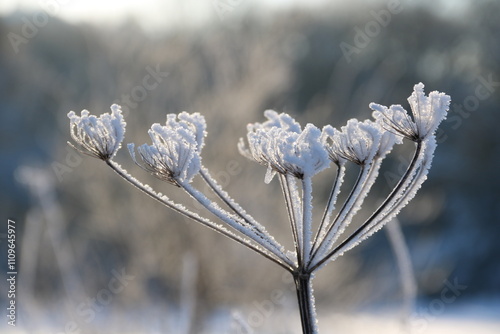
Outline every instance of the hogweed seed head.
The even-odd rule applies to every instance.
[[[265,123],[259,123],[249,124],[247,137],[249,149],[246,147],[242,138],[240,140],[238,146],[241,154],[250,159],[258,162],[268,167],[265,182],[269,183],[276,173],[293,175],[300,179],[306,176],[312,176],[329,166],[328,154],[320,141],[321,131],[313,125],[308,123],[302,131],[299,124],[291,117],[284,113],[278,115],[275,111],[267,110],[264,115],[269,119]]]
[[[431,92],[429,96],[425,96],[424,88],[424,84],[420,83],[414,86],[414,91],[408,99],[412,112],[413,119],[401,105],[393,105],[388,108],[384,106],[374,103],[370,103],[370,108],[374,110],[373,116],[380,125],[389,131],[398,133],[411,140],[416,142],[424,140],[434,133],[438,126],[446,117],[451,99],[449,95],[435,91]]]
[[[190,114],[183,112],[178,115],[172,114],[168,114],[166,124],[163,126],[157,123],[153,124],[151,128],[148,132],[152,141],[152,145],[144,144],[136,148],[144,164],[140,164],[137,160],[135,154],[134,144],[129,144],[128,146],[131,156],[138,165],[159,179],[166,181],[178,186],[180,181],[185,181],[189,182],[199,171],[201,167],[201,150],[204,145],[204,139],[206,135],[206,125],[204,117],[198,113]]]
[[[261,128],[264,129],[270,129],[274,127],[280,128],[284,130],[299,133],[301,132],[301,127],[299,123],[289,115],[285,113],[278,113],[273,110],[264,110],[264,116],[269,119],[263,123],[254,123],[248,125],[248,130]]]
[[[204,117],[199,112],[193,113],[181,112],[178,116],[179,121],[176,121],[174,114],[167,115],[167,126],[169,123],[172,127],[181,126],[191,131],[194,133],[198,152],[200,152],[204,146],[204,140],[207,135],[206,128],[206,121]]]
[[[325,149],[328,153],[330,160],[339,166],[344,164],[347,160],[336,151],[333,146],[333,139],[334,135],[338,130],[334,128],[330,125],[327,125],[323,127],[321,137],[320,139]]]
[[[70,120],[70,129],[71,135],[77,146],[67,142],[74,148],[83,153],[106,161],[112,158],[119,149],[124,138],[126,124],[123,118],[120,105],[114,104],[111,107],[112,114],[105,113],[97,117],[90,114],[88,110],[82,110],[81,116],[77,116],[74,111],[70,111],[67,116]]]
[[[369,163],[374,157],[377,152],[383,132],[379,126],[370,121],[359,122],[357,119],[350,119],[345,126],[341,127],[340,131],[327,127],[324,131],[324,141],[331,140],[331,145],[327,145],[327,149],[332,160],[340,161],[340,159],[348,160],[360,165]]]

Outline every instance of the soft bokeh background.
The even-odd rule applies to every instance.
[[[279,184],[264,185],[265,169],[239,156],[235,143],[246,133],[246,123],[263,120],[262,111],[270,108],[291,114],[303,124],[342,126],[350,118],[370,118],[369,102],[406,105],[414,83],[425,82],[427,91],[438,90],[453,96],[449,118],[442,124],[434,166],[418,196],[399,216],[408,246],[419,294],[406,328],[398,323],[403,302],[399,270],[386,233],[382,231],[320,272],[315,281],[321,333],[394,332],[435,333],[500,333],[500,218],[499,137],[500,83],[500,5],[499,1],[351,1],[273,2],[244,0],[184,1],[2,1],[0,6],[0,134],[1,280],[2,330],[23,333],[242,333],[299,333],[299,317],[291,280],[282,271],[258,255],[169,211],[125,183],[101,162],[75,153],[65,144],[69,137],[67,111],[86,109],[101,115],[114,102],[124,105],[127,123],[126,142],[145,143],[150,124],[163,121],[166,113],[185,111],[205,114],[209,133],[203,155],[204,163],[232,195],[285,245],[290,246],[290,237]],[[19,273],[17,289],[18,315],[17,328],[8,327],[5,315],[6,227],[7,218],[16,220]],[[408,161],[411,147],[407,145],[393,152],[362,215],[369,214]],[[116,159],[138,178],[189,206],[194,204],[176,188],[156,180],[134,166],[123,148]],[[319,214],[335,172],[332,168],[315,178],[315,199]],[[154,88],[144,86],[145,77],[156,70]],[[118,292],[109,285],[119,275],[124,285]]]

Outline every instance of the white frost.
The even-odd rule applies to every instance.
[[[361,165],[365,164],[369,164],[377,152],[382,134],[381,129],[372,122],[368,120],[360,123],[357,119],[350,119],[345,126],[341,127],[341,131],[334,131],[331,137],[332,145],[330,149],[338,156],[342,158],[356,163]]]
[[[237,145],[241,153],[246,157],[256,161],[268,167],[265,179],[266,184],[270,182],[276,173],[285,174],[291,174],[299,178],[306,176],[311,176],[323,170],[329,166],[328,154],[320,140],[321,132],[318,128],[311,124],[307,124],[304,130],[301,129],[300,125],[287,114],[278,114],[274,111],[268,110],[264,113],[269,118],[267,122],[250,124],[247,126],[248,130],[247,138],[248,142],[248,147],[247,149],[242,138]]]
[[[413,117],[400,105],[393,105],[389,108],[375,103],[370,104],[376,121],[351,119],[339,131],[328,125],[321,131],[310,123],[303,128],[290,115],[270,110],[264,112],[266,122],[248,124],[247,143],[241,138],[237,146],[244,156],[267,167],[265,182],[269,183],[277,173],[280,180],[291,225],[295,251],[287,251],[251,216],[222,189],[201,164],[201,153],[206,135],[206,123],[204,117],[198,113],[167,114],[165,125],[153,124],[148,132],[153,144],[136,147],[140,157],[136,157],[135,144],[128,145],[131,156],[138,165],[157,177],[181,187],[224,224],[217,224],[171,200],[166,196],[139,182],[111,159],[120,147],[123,140],[126,126],[119,105],[111,105],[111,112],[97,117],[84,110],[77,117],[72,110],[69,114],[72,137],[83,153],[102,159],[117,173],[140,190],[174,210],[234,240],[273,261],[292,273],[296,278],[312,274],[330,260],[334,260],[369,237],[397,215],[416,194],[427,177],[436,145],[434,133],[445,117],[450,103],[450,96],[435,91],[426,96],[423,83],[418,83],[408,99]],[[404,137],[416,142],[415,154],[405,174],[378,208],[342,241],[338,241],[358,212],[376,180],[383,160]],[[328,167],[334,161],[338,170],[326,208],[313,240],[313,199],[312,176]],[[335,219],[331,219],[348,160],[359,165],[360,173],[343,205],[336,214]],[[229,209],[225,209],[192,185],[191,180],[198,173]],[[314,300],[311,286],[306,286],[311,293],[309,306],[315,319]]]
[[[70,124],[71,136],[78,146],[74,146],[70,143],[75,148],[85,154],[104,160],[108,160],[112,158],[119,149],[124,138],[126,124],[123,118],[120,105],[113,104],[111,107],[111,114],[107,113],[102,114],[98,117],[90,114],[88,110],[81,110],[81,116],[77,116],[74,111],[70,111],[67,116],[70,120]]]
[[[449,95],[435,91],[431,92],[429,96],[425,96],[423,83],[419,83],[414,86],[414,91],[408,99],[413,115],[413,119],[401,105],[392,105],[388,108],[384,106],[374,103],[370,103],[370,108],[374,110],[373,116],[381,126],[390,131],[398,133],[414,141],[420,141],[433,134],[439,125],[446,117],[451,99]]]
[[[178,186],[179,181],[190,181],[199,172],[201,164],[200,152],[204,144],[205,130],[206,126],[204,118],[199,113],[191,114],[183,112],[177,117],[175,114],[167,114],[166,125],[163,126],[157,123],[153,124],[148,133],[152,141],[152,145],[144,144],[136,148],[144,165],[139,164],[135,156],[133,144],[129,144],[129,150],[134,161],[140,166],[158,178],[169,182]]]

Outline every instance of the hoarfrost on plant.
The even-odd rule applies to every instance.
[[[134,143],[127,146],[135,163],[158,178],[180,187],[223,224],[218,224],[171,200],[165,195],[138,181],[112,159],[122,144],[126,126],[119,105],[111,105],[111,113],[95,117],[84,109],[78,117],[73,111],[69,112],[71,135],[78,147],[71,145],[84,153],[103,160],[118,174],[135,187],[175,211],[255,251],[291,273],[296,283],[304,333],[317,333],[312,280],[314,273],[328,262],[337,258],[376,232],[397,215],[415,195],[427,177],[436,146],[435,131],[446,115],[450,102],[450,96],[435,91],[426,96],[423,84],[418,83],[408,99],[413,117],[400,105],[385,106],[370,103],[375,121],[351,119],[338,130],[327,124],[321,131],[315,125],[307,124],[304,128],[288,114],[269,110],[264,111],[266,122],[248,124],[246,142],[241,138],[237,146],[242,155],[267,167],[265,182],[269,183],[277,173],[282,188],[292,234],[294,250],[287,250],[276,241],[266,229],[229,196],[201,164],[201,153],[206,135],[206,123],[204,117],[198,113],[167,114],[165,125],[153,124],[148,132],[152,143],[140,145],[136,150]],[[405,173],[377,209],[342,240],[338,240],[347,230],[347,226],[353,222],[377,178],[383,160],[404,137],[416,142],[414,155]],[[338,168],[325,209],[317,230],[313,233],[313,202],[312,179],[314,175],[329,167],[332,161]],[[341,207],[333,214],[347,168],[351,161],[359,168],[359,175]],[[196,188],[191,181],[197,174],[222,202],[223,206]]]
[[[78,146],[68,143],[73,147],[83,153],[103,160],[111,159],[119,149],[124,138],[126,124],[123,118],[120,105],[114,104],[111,107],[112,114],[106,113],[102,114],[98,117],[90,114],[88,110],[81,110],[81,116],[77,116],[74,111],[70,111],[67,116],[70,120],[70,132],[73,139]]]

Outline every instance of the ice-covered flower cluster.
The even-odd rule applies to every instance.
[[[413,119],[401,105],[393,105],[388,108],[384,106],[374,103],[370,103],[370,108],[374,109],[373,116],[380,125],[389,131],[398,133],[411,140],[416,141],[421,141],[433,134],[439,125],[446,117],[450,102],[450,97],[446,94],[435,91],[431,92],[429,96],[425,96],[423,83],[420,83],[414,86],[414,91],[408,99],[413,115]]]
[[[299,178],[306,176],[312,176],[328,167],[329,163],[328,155],[320,141],[321,131],[313,125],[308,123],[303,131],[300,125],[288,115],[283,113],[281,114],[271,110],[267,110],[264,114],[268,119],[265,123],[260,123],[248,124],[248,133],[247,137],[250,148],[246,148],[242,137],[238,145],[241,154],[250,159],[252,159],[268,167],[265,182],[268,184],[276,173],[285,174],[291,174]]]
[[[266,254],[276,262],[292,270],[294,266],[303,270],[314,271],[328,259],[336,256],[370,235],[398,213],[414,195],[426,177],[436,144],[434,134],[440,122],[445,118],[451,98],[443,93],[432,92],[426,97],[423,83],[418,83],[408,99],[413,115],[409,115],[400,105],[393,105],[389,108],[375,103],[370,104],[376,121],[351,119],[338,130],[327,124],[322,130],[309,123],[304,128],[288,114],[269,110],[264,112],[266,122],[249,124],[246,141],[240,138],[238,147],[242,155],[267,167],[265,182],[269,183],[277,173],[280,177],[296,246],[295,252],[285,252],[277,242],[220,187],[201,164],[201,152],[206,134],[206,123],[204,117],[198,113],[167,114],[165,125],[155,123],[148,132],[152,143],[138,146],[129,143],[128,148],[135,163],[156,177],[182,188],[229,226],[259,244],[224,233],[234,239],[253,249]],[[113,104],[110,112],[97,117],[84,110],[79,117],[73,111],[69,112],[71,135],[75,142],[72,146],[84,153],[104,160],[122,176],[129,180],[128,174],[112,161],[124,138],[125,126],[120,106]],[[401,143],[404,137],[417,143],[415,155],[407,171],[379,209],[337,248],[333,245],[353,219],[375,181],[381,164],[394,145]],[[315,234],[312,230],[312,207],[311,180],[314,175],[328,168],[332,161],[338,168],[327,207]],[[333,218],[333,212],[348,161],[360,167],[359,177],[344,204]],[[235,213],[228,213],[189,184],[197,173]],[[198,216],[172,204],[173,208],[194,219]],[[134,185],[141,188],[139,181],[129,177]],[[154,197],[149,188],[143,188],[145,192]],[[302,186],[301,192],[294,180],[298,180]],[[220,232],[221,228],[210,226]]]
[[[206,135],[206,125],[204,117],[198,113],[191,114],[183,112],[178,115],[168,113],[166,123],[164,126],[157,123],[153,124],[148,133],[152,141],[152,145],[143,144],[137,148],[143,164],[140,164],[137,160],[135,154],[134,144],[129,144],[128,146],[131,156],[138,165],[158,178],[176,185],[181,181],[190,181],[199,172],[201,164],[201,158],[200,154],[204,144],[204,139]]]
[[[436,146],[435,132],[438,126],[446,117],[450,102],[450,96],[435,91],[426,96],[423,83],[418,83],[408,100],[413,114],[411,116],[400,104],[387,107],[374,103],[370,104],[375,121],[351,119],[339,130],[327,124],[322,130],[309,123],[303,128],[290,115],[269,110],[264,112],[266,122],[249,124],[246,139],[239,139],[238,148],[242,155],[267,167],[265,182],[269,183],[277,173],[283,193],[295,248],[288,251],[275,240],[262,225],[229,196],[202,165],[201,153],[206,135],[205,118],[198,113],[167,114],[165,125],[154,123],[148,132],[152,143],[138,146],[129,143],[128,148],[135,163],[159,179],[180,187],[214,216],[221,220],[222,225],[202,216],[141,183],[113,161],[124,137],[125,123],[118,105],[111,105],[112,113],[95,117],[84,109],[78,117],[73,111],[69,112],[71,135],[75,143],[73,147],[86,154],[103,160],[118,174],[137,188],[175,211],[212,229],[266,257],[292,274],[296,283],[304,333],[317,333],[310,279],[315,271],[369,237],[397,215],[415,195],[427,177]],[[415,153],[404,174],[387,196],[369,217],[356,222],[357,227],[346,236],[347,226],[352,223],[374,184],[384,159],[404,137],[415,142]],[[316,174],[328,168],[332,161],[338,169],[332,183],[331,192],[319,224],[313,224],[312,179]],[[339,209],[334,210],[348,164],[359,169],[358,177]],[[212,200],[196,188],[192,180],[197,174],[220,200]]]
[[[302,189],[302,199],[290,178],[281,178],[287,204],[294,234],[295,243],[299,245],[296,253],[300,252],[300,248],[310,249],[310,253],[297,254],[299,261],[306,261],[305,267],[314,270],[321,266],[328,258],[337,256],[360,242],[380,228],[400,211],[414,195],[425,179],[435,147],[434,133],[441,121],[445,118],[450,102],[450,97],[444,93],[432,92],[427,97],[423,91],[424,85],[420,83],[414,86],[414,91],[408,99],[414,116],[410,116],[400,105],[394,105],[389,108],[374,103],[370,104],[376,121],[351,119],[338,130],[329,125],[325,126],[321,132],[315,126],[308,124],[303,131],[299,124],[289,115],[269,110],[264,113],[268,120],[263,123],[248,124],[248,149],[242,138],[238,145],[240,152],[246,157],[268,167],[265,182],[270,181],[275,173],[293,176],[298,179],[306,179],[323,170],[329,166],[328,160],[334,162],[339,168],[326,209],[314,238],[312,238],[310,215],[306,212],[311,204],[304,202],[310,200],[307,188]],[[378,210],[338,247],[333,246],[355,217],[376,179],[383,160],[396,144],[401,144],[404,137],[418,143],[414,158],[406,173]],[[344,204],[332,220],[332,214],[344,175],[346,162],[351,162],[361,167],[359,177]]]
[[[125,128],[126,124],[123,119],[121,108],[119,105],[113,104],[111,107],[112,114],[105,113],[97,117],[91,114],[86,110],[81,111],[81,116],[77,116],[74,111],[69,111],[68,116],[70,124],[71,135],[77,146],[70,143],[74,148],[85,154],[104,160],[108,160],[112,158],[119,149],[124,138]]]
[[[378,148],[382,133],[380,128],[371,121],[367,120],[363,122],[360,122],[356,119],[350,119],[345,126],[341,127],[341,131],[331,129],[331,126],[325,126],[324,131],[327,136],[331,139],[331,146],[327,145],[327,148],[331,157],[332,157],[335,162],[342,158],[360,165],[364,164],[372,160],[376,153]]]

